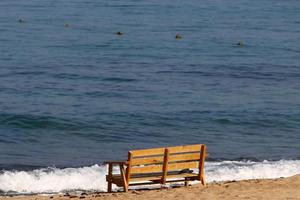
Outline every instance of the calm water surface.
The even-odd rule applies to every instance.
[[[241,0],[218,1],[220,0],[189,1],[167,0],[163,1],[109,0],[66,0],[62,1],[18,0],[0,0],[0,168],[4,169],[55,166],[61,167],[91,165],[109,159],[119,159],[124,157],[129,149],[197,143],[207,143],[211,160],[238,159],[262,160],[299,159],[300,149],[300,2],[296,0],[283,1],[277,0],[263,0],[259,1]],[[179,40],[174,39],[176,34],[181,34],[183,38]],[[243,47],[234,45],[240,41],[244,43]],[[122,36],[115,35],[119,31],[124,32]],[[23,19],[25,23],[20,23],[18,19]]]

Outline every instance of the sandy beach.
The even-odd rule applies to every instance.
[[[186,187],[180,187],[163,189],[143,190],[132,190],[127,193],[118,192],[114,193],[101,193],[85,194],[85,193],[74,195],[76,194],[65,194],[49,196],[38,195],[22,196],[0,197],[0,199],[7,200],[40,200],[53,199],[62,200],[73,199],[102,200],[114,200],[112,199],[121,200],[150,200],[154,199],[161,200],[182,200],[201,199],[205,200],[220,199],[224,200],[241,199],[249,199],[280,200],[284,199],[295,200],[300,200],[300,174],[292,177],[287,178],[256,180],[235,181],[209,184],[205,187],[199,185],[195,185]]]

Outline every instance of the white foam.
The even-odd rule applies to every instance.
[[[0,189],[4,192],[13,192],[25,194],[28,193],[55,193],[73,190],[87,190],[106,191],[106,182],[105,178],[106,172],[106,166],[93,165],[89,167],[60,169],[54,168],[41,169],[32,171],[4,171],[0,173]],[[220,181],[242,180],[249,179],[256,179],[275,178],[292,176],[300,173],[300,160],[289,160],[291,161],[282,160],[280,161],[271,161],[255,162],[247,161],[248,162],[239,161],[206,162],[205,170],[207,182]]]
[[[89,167],[60,169],[54,168],[41,169],[27,172],[23,171],[5,171],[0,174],[0,190],[7,192],[28,193],[53,193],[71,190],[104,190],[106,187],[105,172],[106,174],[106,167],[97,165]]]
[[[205,167],[207,182],[220,181],[244,180],[253,179],[267,179],[285,177],[289,177],[300,173],[300,160],[281,160],[279,161],[272,161],[254,162],[248,161],[244,162],[240,161],[232,161],[212,162],[208,163]]]

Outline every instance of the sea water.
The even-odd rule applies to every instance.
[[[101,164],[106,160],[125,159],[128,150],[155,147],[202,143],[207,145],[209,156],[206,166],[206,175],[209,182],[215,181],[285,177],[300,173],[300,38],[300,2],[296,0],[285,1],[275,0],[252,1],[248,0],[161,1],[155,0],[144,1],[128,0],[83,0],[45,1],[31,0],[0,0],[0,190],[4,193],[47,193],[71,190],[105,190],[105,166]],[[175,34],[180,34],[182,38],[176,39]]]

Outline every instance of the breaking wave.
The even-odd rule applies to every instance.
[[[106,166],[102,165],[94,165],[78,168],[66,168],[62,169],[56,168],[46,168],[29,171],[24,171],[4,170],[0,172],[0,189],[3,194],[21,194],[44,193],[58,193],[70,191],[106,191],[106,182],[105,178],[106,172]],[[265,161],[261,162],[245,161],[230,161],[210,162],[206,162],[205,171],[206,169],[206,178],[208,183],[212,182],[253,179],[264,179],[286,177],[292,176],[300,173],[300,160],[282,160],[278,161]]]

